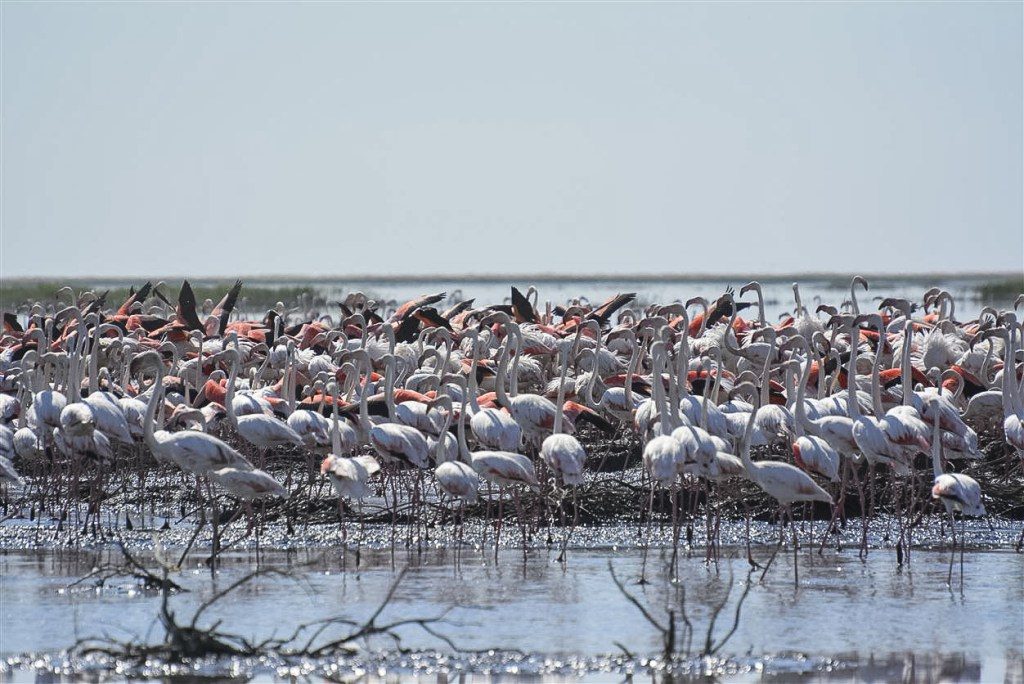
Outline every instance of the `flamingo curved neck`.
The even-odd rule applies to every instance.
[[[796,376],[802,372],[799,367],[795,370],[791,367],[787,366],[784,370],[784,388],[787,408],[792,408],[795,401],[796,391],[794,384],[796,381]]]
[[[594,360],[591,375],[588,380],[586,392],[586,401],[589,407],[593,407],[595,403],[594,398],[594,388],[599,375],[600,363],[600,355],[602,340],[599,329],[596,336],[596,344],[594,350]]]
[[[1016,364],[1015,366],[1016,329],[1014,325],[1010,331],[1004,346],[1004,360],[1002,380],[1002,400],[1005,417],[1011,415],[1017,410]]]
[[[758,407],[755,406],[748,419],[741,442],[740,451],[740,457],[745,470],[752,479],[756,479],[756,475],[757,467],[752,460],[750,454],[752,437],[756,414]]]
[[[389,356],[385,365],[385,400],[389,416],[390,422],[396,422],[396,412],[394,398],[395,372],[395,360],[393,356]]]
[[[883,347],[885,336],[884,328],[879,330],[879,341],[873,361],[872,365],[871,384],[871,390],[873,406],[876,417],[882,418],[885,412],[881,402],[880,383],[880,370]]]
[[[851,419],[855,421],[859,418],[860,414],[856,383],[856,369],[857,353],[859,342],[859,333],[857,328],[853,328],[851,333],[850,352],[849,370],[847,379],[848,401],[848,412]]]
[[[911,404],[912,387],[911,361],[912,324],[909,317],[905,325],[903,347],[901,359],[901,373],[903,388],[903,405],[908,406]]]
[[[516,397],[518,393],[518,373],[521,355],[522,355],[523,343],[522,335],[518,327],[513,327],[508,329],[509,335],[514,335],[515,355],[512,364],[510,380],[509,397]]]
[[[475,415],[481,411],[478,401],[478,394],[479,390],[477,378],[477,374],[479,355],[479,347],[474,338],[472,345],[471,362],[467,387],[468,389],[466,393],[469,396],[464,398],[468,399],[470,412]]]
[[[512,343],[511,338],[507,336],[506,341],[499,355],[498,374],[495,385],[497,398],[499,405],[505,407],[509,406],[509,397],[506,393],[505,386],[505,381],[508,370],[508,364],[509,348]]]
[[[286,358],[285,373],[285,381],[283,385],[283,390],[287,396],[285,398],[290,412],[294,412],[296,403],[295,396],[295,379],[294,375],[295,369],[294,354],[294,350],[289,348]]]
[[[235,383],[237,378],[238,368],[238,357],[232,354],[230,372],[226,388],[225,403],[225,408],[229,421],[233,427],[237,429],[238,425],[238,420],[234,409],[233,402],[235,394]]]
[[[437,437],[437,442],[435,450],[435,463],[440,464],[444,459],[446,448],[446,437],[452,421],[453,407],[452,402],[449,400],[443,403],[448,407],[443,426]],[[428,409],[433,411],[433,408]]]
[[[715,348],[713,353],[715,364],[715,378],[713,386],[712,395],[717,403],[721,387],[722,373],[722,362],[720,349]]]
[[[629,412],[632,408],[632,381],[638,367],[642,344],[637,342],[627,368],[624,385],[624,409]],[[654,381],[660,382],[660,377],[653,378]]]
[[[659,348],[655,351],[652,351],[652,369],[655,377],[652,388],[652,398],[660,415],[660,431],[662,435],[666,435],[670,434],[672,429],[671,422],[671,415],[669,407],[669,403],[666,399],[663,385],[661,381],[661,376],[662,370],[665,364],[664,352],[663,348]]]
[[[761,375],[760,402],[760,406],[765,406],[769,403],[770,397],[769,388],[770,390],[769,374],[771,363],[772,351],[770,346],[767,356]]]
[[[460,457],[468,464],[472,464],[472,457],[466,441],[465,428],[465,421],[467,402],[466,397],[464,394],[459,417],[457,429],[457,438]]]
[[[361,370],[365,373],[366,379],[360,394],[359,417],[360,438],[364,442],[368,441],[370,425],[367,402],[368,386],[372,373],[372,365],[369,360],[367,355],[362,360]]]
[[[100,390],[98,374],[99,371],[100,325],[98,318],[93,328],[92,345],[89,362],[89,393],[92,394]]]
[[[676,370],[674,387],[670,397],[672,402],[672,411],[678,414],[682,400],[688,395],[687,383],[689,364],[689,354],[688,329],[684,325],[682,332]]]
[[[336,386],[331,391],[332,402],[331,423],[331,437],[332,453],[340,456],[341,452],[340,424],[338,410],[338,405],[339,397]]]
[[[941,435],[940,422],[937,418],[934,422],[932,437],[932,455],[933,473],[936,478],[943,474],[941,459]]]
[[[561,430],[563,418],[563,408],[565,400],[565,383],[567,376],[569,363],[572,352],[572,348],[564,351],[564,358],[561,365],[561,369],[557,394],[556,408],[552,434],[559,434]]]
[[[159,450],[159,443],[156,439],[155,432],[156,411],[159,405],[163,400],[163,380],[164,374],[162,361],[156,362],[156,376],[153,393],[147,406],[146,414],[144,420],[144,440],[151,451],[155,452]]]
[[[804,425],[809,422],[807,416],[805,403],[806,385],[810,378],[811,364],[810,355],[808,354],[803,367],[798,385],[796,389],[796,404],[795,408],[796,418],[795,422],[796,430],[796,438],[802,437]]]

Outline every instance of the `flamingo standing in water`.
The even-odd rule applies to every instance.
[[[131,368],[134,375],[147,370],[155,372],[154,392],[148,403],[144,424],[144,441],[153,453],[179,466],[184,471],[198,475],[204,475],[214,470],[230,467],[240,470],[253,470],[252,465],[235,449],[216,437],[207,433],[189,430],[175,433],[155,429],[156,410],[163,397],[164,365],[157,351],[149,351],[134,357]]]
[[[363,499],[372,493],[369,483],[370,477],[380,469],[378,462],[371,455],[362,455],[351,457],[341,456],[333,453],[324,458],[321,464],[321,474],[328,476],[332,486],[338,498],[338,511],[342,529],[342,544],[347,540],[347,527],[344,512],[344,498],[354,499],[361,508]]]
[[[136,374],[146,371],[154,372],[156,376],[144,421],[144,442],[155,456],[174,463],[183,470],[196,476],[196,494],[202,500],[200,479],[205,479],[207,492],[212,507],[213,545],[211,560],[215,559],[219,549],[219,516],[210,481],[210,472],[226,468],[233,468],[237,470],[253,470],[251,463],[232,447],[216,437],[204,432],[189,430],[173,433],[155,429],[156,408],[163,403],[164,386],[163,381],[165,370],[159,352],[148,351],[135,357],[131,365],[131,373]],[[205,522],[205,509],[201,508],[203,515],[198,525],[202,526]]]
[[[932,457],[934,480],[931,492],[933,498],[942,501],[949,517],[953,542],[953,553],[951,553],[947,584],[951,585],[953,560],[955,554],[956,542],[954,511],[959,511],[964,516],[985,516],[986,511],[981,499],[981,489],[979,484],[974,478],[962,473],[943,473],[941,458],[942,445],[939,422],[937,420],[933,426],[932,449]],[[963,556],[965,544],[963,517],[961,517],[961,537],[960,541],[961,553],[961,588],[963,581]],[[930,401],[937,402],[939,398],[931,398]]]
[[[227,350],[230,359],[231,369],[226,390],[225,407],[229,421],[241,437],[247,442],[260,449],[263,454],[272,447],[281,446],[303,446],[303,438],[286,423],[262,412],[238,416],[235,405],[235,383],[237,378],[240,353],[237,348]]]
[[[441,490],[459,502],[456,540],[461,547],[464,525],[464,508],[467,502],[474,502],[478,499],[479,477],[472,464],[472,456],[466,443],[465,428],[465,420],[467,405],[467,393],[463,392],[457,427],[458,459],[441,462],[434,471],[435,477]],[[445,423],[445,432],[449,428],[453,411],[449,411]],[[439,459],[444,448],[439,441],[437,447]]]
[[[458,429],[460,433],[458,440],[458,452],[461,460],[441,460],[444,446],[439,442],[436,447],[437,453],[436,459],[441,461],[434,471],[440,488],[447,494],[455,499],[470,502],[476,501],[478,494],[479,476],[470,464],[472,457],[465,443],[465,428],[464,419],[466,404],[464,400],[460,411]],[[450,426],[452,411],[445,418],[446,425],[445,430]]]
[[[794,423],[794,438],[792,444],[792,453],[797,466],[808,472],[821,476],[832,482],[839,482],[840,455],[822,438],[812,435],[804,435],[804,421],[797,419]],[[804,406],[806,381],[809,377],[810,363],[807,359],[803,364],[795,360],[790,362],[790,367],[802,375],[797,390],[795,410],[806,417]]]
[[[556,480],[560,479],[564,487],[574,486],[574,513],[571,533],[564,535],[558,561],[564,561],[570,536],[578,521],[579,508],[575,503],[575,487],[583,483],[583,469],[587,455],[585,450],[575,436],[562,433],[563,412],[560,408],[555,415],[552,434],[545,438],[540,450],[541,456],[552,472]],[[583,327],[579,326],[573,343],[569,348],[561,350],[564,356],[561,367],[556,406],[561,408],[564,404],[565,392],[565,384],[570,358],[574,355]],[[564,529],[564,501],[560,500],[558,505]]]
[[[473,469],[482,477],[490,483],[497,484],[499,491],[499,509],[495,543],[495,559],[498,553],[503,513],[504,487],[513,487],[516,508],[522,522],[523,546],[525,554],[526,524],[522,519],[518,486],[525,485],[531,488],[540,488],[532,461],[524,455],[515,452],[495,450],[482,450],[469,454],[469,461]],[[463,452],[464,432],[460,451],[465,459],[468,448]],[[500,404],[503,391],[499,396]]]
[[[642,458],[644,468],[651,480],[647,517],[648,521],[646,539],[650,538],[650,528],[653,518],[653,505],[656,487],[669,490],[671,494],[672,504],[673,546],[673,569],[677,555],[679,531],[678,477],[687,459],[687,452],[683,445],[669,433],[673,424],[670,418],[669,403],[664,396],[664,386],[660,378],[665,364],[664,343],[660,340],[651,344],[652,371],[655,379],[652,385],[652,399],[661,416],[658,425],[659,434],[648,440],[643,449]],[[644,567],[646,568],[646,546],[645,542]]]
[[[383,459],[407,464],[420,469],[429,468],[429,446],[423,433],[416,428],[395,422],[391,422],[373,426],[369,431],[370,443]],[[385,398],[390,416],[394,419],[395,414],[394,395],[395,370],[396,358],[392,355],[388,355],[383,358],[386,367],[385,386]]]
[[[515,451],[522,446],[522,428],[507,411],[499,408],[481,408],[477,400],[478,388],[477,377],[479,345],[474,334],[471,340],[472,349],[469,373],[468,397],[471,416],[470,426],[474,436],[480,444],[490,449],[505,451]],[[506,372],[507,346],[503,346],[499,354],[499,372],[495,382],[500,396],[504,395],[504,387]]]
[[[783,509],[788,514],[793,535],[794,551],[794,583],[798,584],[797,544],[796,528],[793,521],[791,505],[796,502],[809,502],[820,501],[830,504],[834,503],[830,494],[823,489],[808,475],[797,467],[778,461],[766,461],[754,462],[750,456],[751,440],[757,411],[750,413],[741,443],[740,455],[748,478],[769,495],[777,500],[781,507],[779,517],[780,530],[779,545],[781,546],[783,535],[782,531]]]
[[[340,418],[338,388],[336,382],[330,382],[326,389],[332,400],[330,437],[331,441],[331,453],[321,461],[321,474],[329,476],[332,485],[339,499],[339,515],[344,529],[343,500],[346,496],[361,503],[362,499],[370,495],[369,478],[381,468],[375,457],[368,455],[350,456],[360,444],[368,440],[370,428],[366,402],[368,391],[362,391],[359,406],[359,419],[360,429],[356,429]],[[358,377],[355,364],[351,361],[346,361],[340,366],[346,378],[351,378],[354,385]],[[364,364],[369,383],[370,366],[369,355],[364,351],[352,352],[353,357]]]
[[[1017,451],[1018,455],[1024,457],[1024,399],[1020,394],[1020,389],[1016,381],[1016,356],[1019,343],[1015,318],[1012,313],[1007,313],[1003,316],[1009,328],[999,328],[982,332],[979,338],[1001,337],[1004,342],[1004,366],[1002,372],[1001,398],[1004,416],[1003,429],[1005,440]]]
[[[552,472],[566,487],[583,484],[583,466],[586,459],[586,452],[575,436],[561,433],[564,416],[562,410],[556,410],[554,420],[552,434],[544,439],[540,451],[541,456]],[[557,395],[556,407],[562,407],[565,400],[565,380],[567,376],[570,359],[574,354],[583,327],[579,326],[571,347],[562,350],[563,357]]]
[[[504,383],[500,381],[500,376],[504,375],[507,364],[507,354],[502,357],[504,364],[499,366],[499,381],[496,387],[498,404],[508,409],[511,416],[521,427],[524,437],[534,448],[538,448],[553,426],[556,414],[562,410],[549,399],[538,394],[518,394],[515,390],[520,357],[523,352],[522,333],[517,325],[511,321],[507,314],[500,313],[491,315],[500,322],[507,335],[510,352],[513,347],[516,355],[511,369],[512,385],[511,394],[505,392]]]
[[[246,535],[254,528],[251,501],[275,497],[284,498],[288,496],[287,490],[269,474],[261,470],[242,470],[235,468],[229,467],[210,472],[210,475],[214,483],[239,500],[245,502],[245,510],[249,519]],[[257,533],[257,544],[259,538]]]

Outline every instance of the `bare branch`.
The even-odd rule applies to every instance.
[[[660,623],[657,620],[637,599],[628,592],[616,575],[611,560],[609,560],[608,565],[611,576],[618,589],[641,613],[657,630],[663,634],[667,633],[668,629]]]
[[[713,655],[719,651],[731,638],[737,630],[740,622],[742,606],[748,595],[752,586],[751,578],[755,568],[750,568],[744,590],[737,602],[732,626],[729,632],[714,646],[708,655]]]

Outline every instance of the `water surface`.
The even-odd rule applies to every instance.
[[[337,615],[364,620],[382,600],[402,566],[410,567],[382,618],[432,617],[451,609],[441,630],[463,650],[519,649],[537,661],[596,658],[621,652],[619,643],[635,655],[655,656],[661,648],[659,635],[615,587],[608,571],[609,560],[630,591],[662,621],[669,606],[678,611],[685,590],[685,610],[695,626],[694,645],[702,644],[709,615],[734,585],[715,633],[720,639],[732,624],[735,604],[748,578],[747,562],[733,549],[717,568],[704,564],[702,552],[679,559],[679,581],[669,579],[664,550],[651,551],[644,585],[637,584],[643,562],[640,550],[573,550],[567,565],[556,562],[556,551],[503,552],[496,564],[489,552],[465,551],[457,564],[452,551],[363,551],[359,568],[339,550],[265,552],[261,563],[292,570],[294,578],[261,577],[210,609],[209,620],[222,620],[224,630],[257,638],[290,631],[300,623]],[[896,569],[889,554],[872,553],[864,563],[854,553],[800,554],[800,587],[794,588],[791,555],[779,556],[763,582],[755,572],[737,630],[721,653],[733,657],[819,657],[857,664],[857,677],[865,677],[873,663],[914,662],[937,671],[959,662],[957,679],[998,682],[1020,676],[1024,634],[1024,562],[1013,552],[972,551],[965,556],[965,588],[947,586],[948,552],[917,551],[912,569]],[[114,580],[101,588],[90,582],[69,588],[74,580],[118,555],[111,551],[9,551],[0,556],[2,655],[60,651],[82,636],[108,634],[121,638],[159,639],[162,631],[155,620],[160,598],[128,580]],[[175,579],[193,591],[174,596],[172,606],[179,616],[188,616],[200,602],[253,568],[256,559],[249,551],[229,555],[215,579],[197,560]],[[404,645],[419,650],[451,650],[429,634],[412,627],[402,631]],[[754,555],[763,562],[770,549],[757,548]],[[386,667],[403,671],[397,662]]]

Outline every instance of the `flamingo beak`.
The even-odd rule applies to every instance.
[[[333,455],[328,455],[321,463],[320,471],[322,475],[327,473],[330,470],[333,463]]]

